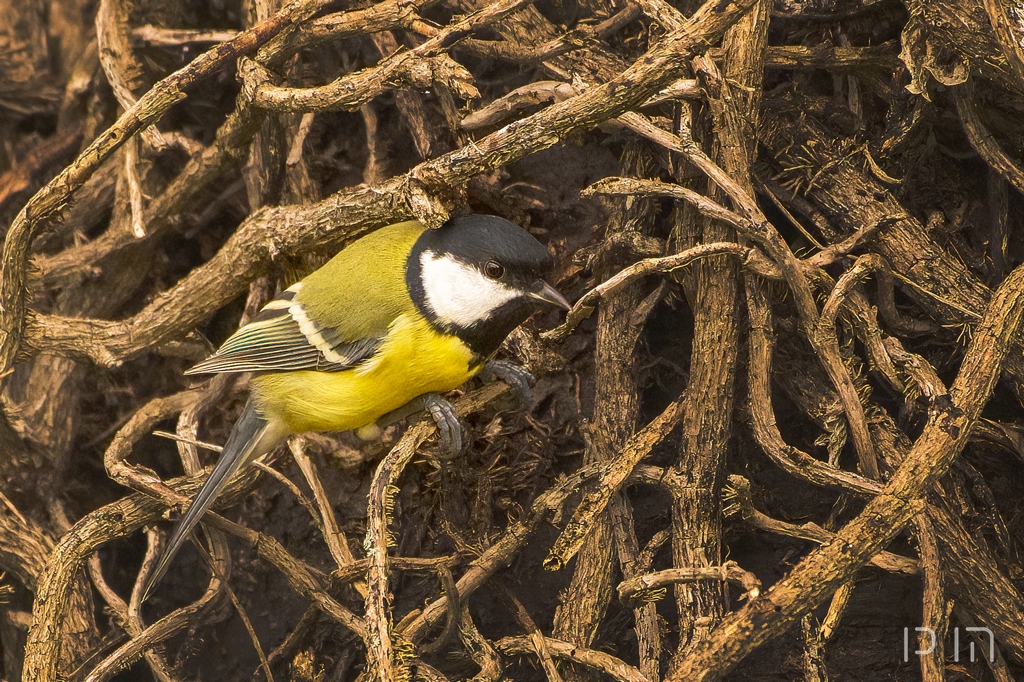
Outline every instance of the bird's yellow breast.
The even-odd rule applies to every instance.
[[[457,337],[437,333],[421,315],[404,314],[394,320],[379,350],[366,362],[352,369],[338,372],[303,371],[265,374],[253,378],[254,395],[265,417],[282,419],[293,433],[312,431],[344,431],[369,425],[385,414],[402,406],[422,394],[432,392],[442,393],[458,387],[474,375],[481,367],[475,354]]]

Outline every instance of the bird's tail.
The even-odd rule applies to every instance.
[[[242,414],[234,426],[214,469],[203,485],[186,512],[178,522],[154,570],[149,576],[143,594],[144,601],[166,573],[172,561],[204,514],[209,510],[223,489],[244,465],[275,448],[282,440],[282,432],[260,416],[251,397]]]

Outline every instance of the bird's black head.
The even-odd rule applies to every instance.
[[[546,248],[524,229],[500,217],[485,215],[469,215],[451,219],[438,229],[424,231],[412,249],[407,265],[407,281],[414,301],[424,315],[441,331],[458,335],[480,356],[487,357],[494,353],[503,340],[533,312],[539,302],[569,308],[567,301],[544,280],[553,266],[553,260]]]

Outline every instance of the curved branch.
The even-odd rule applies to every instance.
[[[480,174],[557,144],[573,131],[588,129],[637,105],[679,77],[687,66],[685,56],[707,47],[751,6],[755,0],[735,0],[724,7],[712,0],[687,20],[686,28],[663,39],[643,57],[611,81],[512,124],[456,151],[423,163],[407,173],[380,184],[339,193],[312,205],[263,208],[246,219],[217,255],[128,321],[114,322],[100,320],[33,316],[24,332],[26,346],[34,350],[87,358],[104,365],[115,365],[140,352],[176,339],[243,291],[252,277],[260,275],[272,260],[282,254],[292,255],[333,247],[396,220],[418,217],[432,228],[442,224],[448,215],[436,196],[447,197],[454,188]],[[12,299],[0,296],[5,308],[0,333],[6,320],[23,324],[26,310],[22,290]],[[16,342],[9,334],[0,350],[0,370],[11,365],[21,334]],[[24,269],[17,283],[24,285]]]
[[[17,215],[7,234],[2,253],[2,279],[0,283],[0,377],[7,377],[22,344],[28,310],[27,290],[30,250],[34,238],[50,226],[73,195],[93,174],[106,159],[136,133],[159,119],[171,106],[185,98],[189,88],[220,70],[225,65],[255,50],[287,27],[307,18],[319,9],[321,0],[294,0],[272,17],[237,36],[231,41],[217,46],[199,56],[196,60],[162,80],[144,95],[109,128],[96,138],[88,148],[70,165],[38,192]]]
[[[735,561],[728,561],[719,566],[689,567],[668,569],[638,576],[622,581],[617,588],[619,599],[627,603],[633,603],[642,591],[654,590],[678,583],[705,580],[714,580],[733,583],[743,588],[748,598],[758,598],[761,588],[761,582],[754,574],[742,568]]]
[[[728,615],[714,631],[675,666],[666,679],[670,682],[718,680],[758,646],[789,629],[803,615],[813,609],[898,534],[924,507],[922,499],[937,479],[947,471],[967,441],[973,425],[991,395],[1024,315],[1024,267],[1017,267],[994,293],[981,325],[976,330],[949,396],[934,401],[926,427],[881,494],[868,502],[863,511],[837,533],[836,540],[814,551],[796,566],[787,577],[768,590],[763,598],[750,603],[738,611]]]
[[[621,660],[606,653],[582,647],[554,638],[544,637],[544,642],[548,651],[555,657],[577,663],[593,670],[603,673],[620,682],[650,682],[637,669]],[[505,637],[495,643],[495,647],[503,654],[535,654],[534,642],[530,636]]]

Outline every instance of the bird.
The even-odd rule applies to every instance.
[[[437,424],[440,446],[453,452],[461,451],[461,428],[451,405],[440,396],[479,374],[491,374],[526,393],[531,375],[522,367],[492,359],[502,342],[541,305],[570,310],[569,302],[545,279],[555,263],[547,249],[525,229],[499,216],[475,214],[451,218],[434,230],[415,220],[387,225],[351,243],[319,269],[282,291],[222,344],[216,352],[184,374],[252,373],[249,398],[227,439],[215,467],[178,522],[143,591],[147,597],[167,572],[173,559],[223,489],[244,466],[282,444],[290,435],[308,432],[352,430],[363,440],[378,439],[384,427],[425,409]]]

